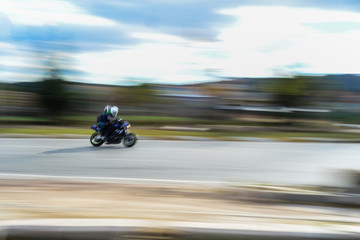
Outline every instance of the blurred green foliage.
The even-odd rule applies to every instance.
[[[262,81],[259,88],[260,91],[271,94],[273,97],[273,101],[276,105],[280,106],[291,107],[295,107],[314,106],[318,102],[318,98],[323,101],[325,98],[328,102],[330,98],[335,98],[338,96],[334,96],[333,91],[340,91],[344,90],[344,86],[343,86],[338,82],[333,79],[326,78],[322,77],[310,76],[292,76],[294,77],[275,78],[267,79],[267,81]]]
[[[321,139],[335,139],[354,142],[360,142],[359,134],[355,133],[343,133],[321,132],[293,132],[288,131],[284,132],[280,131],[271,131],[264,129],[261,131],[187,131],[183,130],[175,131],[152,129],[145,129],[134,127],[132,130],[141,137],[147,137],[165,139],[175,139],[172,137],[190,137],[189,139],[193,139],[191,137],[208,138],[219,140],[242,140],[246,141],[247,138],[262,138],[273,139],[283,141],[306,142],[317,141],[316,138]],[[49,136],[53,135],[57,137],[64,136],[68,134],[89,136],[94,131],[90,129],[69,127],[23,127],[21,128],[0,128],[0,134],[31,134]]]
[[[138,85],[129,87],[117,88],[114,91],[114,100],[112,101],[119,103],[131,106],[135,106],[152,104],[159,103],[159,98],[155,95],[155,91],[153,90],[149,84],[142,84]]]
[[[309,98],[312,86],[311,81],[307,78],[303,77],[299,77],[289,78],[275,78],[265,82],[261,85],[261,90],[265,92],[273,95],[273,101],[276,105],[290,107],[302,106],[310,104]]]
[[[44,79],[41,83],[40,88],[38,93],[39,95],[40,102],[44,109],[45,110],[44,114],[53,117],[63,114],[69,109],[70,105],[70,93],[67,91],[65,81],[55,76],[56,77],[48,78]]]

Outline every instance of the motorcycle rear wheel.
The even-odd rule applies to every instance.
[[[97,138],[99,135],[100,134],[96,132],[92,134],[90,138],[90,142],[94,147],[98,147],[102,145],[104,142],[105,141]]]

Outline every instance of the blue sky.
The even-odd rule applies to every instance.
[[[106,84],[133,84],[139,82],[168,83],[179,84],[218,80],[225,77],[273,77],[297,74],[360,74],[358,59],[360,55],[360,1],[356,0],[223,0],[85,0],[70,1],[62,0],[0,0],[0,79],[7,82],[36,81],[43,76],[47,66],[46,62],[50,59],[63,69],[66,79],[73,81]]]

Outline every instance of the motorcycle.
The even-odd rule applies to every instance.
[[[100,138],[100,133],[98,128],[97,125],[93,125],[92,124],[91,129],[95,130],[96,132],[92,134],[90,138],[90,142],[93,146],[98,147],[105,143],[108,144],[119,144],[123,141],[124,146],[129,147],[130,147],[134,146],[137,140],[137,135],[133,133],[130,132],[130,128],[131,126],[129,122],[127,121],[122,122],[122,119],[117,119],[115,120],[114,120],[110,127],[111,131],[108,135],[107,139],[104,139]]]

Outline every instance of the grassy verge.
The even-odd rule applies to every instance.
[[[141,126],[152,126],[175,125],[196,125],[198,124],[211,125],[215,124],[220,125],[255,126],[277,126],[285,124],[284,120],[264,119],[255,119],[233,120],[221,120],[198,118],[175,117],[167,116],[152,116],[130,115],[125,115],[121,117],[127,121],[134,125]],[[0,116],[0,124],[17,125],[42,125],[55,126],[60,124],[66,126],[86,126],[94,124],[96,121],[96,115],[89,116],[60,116],[56,118],[37,117],[15,116]]]
[[[46,123],[51,121],[51,119],[50,118],[40,117],[35,117],[17,116],[0,116],[0,122],[5,123],[21,124],[22,123],[26,124],[27,123]]]
[[[139,136],[146,137],[161,138],[170,139],[181,136],[186,137],[200,137],[222,140],[236,139],[241,140],[241,137],[248,138],[263,138],[288,141],[315,140],[318,138],[325,139],[334,139],[352,141],[360,141],[360,134],[352,133],[319,133],[297,132],[270,132],[272,131],[264,132],[227,132],[223,131],[219,132],[211,131],[202,132],[192,131],[173,131],[149,129],[138,129],[134,128],[133,132],[137,133]],[[64,135],[71,134],[89,136],[94,132],[90,129],[63,127],[28,127],[26,128],[0,128],[0,134],[22,134],[43,135],[47,136],[54,135]]]
[[[91,135],[91,133],[94,132],[90,129],[69,128],[52,127],[36,127],[32,128],[0,128],[0,134],[22,134],[43,135],[64,134],[89,135]]]

